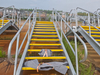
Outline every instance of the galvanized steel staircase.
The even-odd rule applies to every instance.
[[[4,20],[3,23],[3,27],[8,21],[10,20]],[[2,20],[0,20],[0,29],[2,26]]]
[[[96,27],[95,29],[93,26],[90,26],[90,29],[89,29],[89,26],[80,26],[78,27],[78,31],[87,41],[94,49],[100,55],[100,45],[99,42],[100,42],[100,31],[98,29],[100,29],[100,27]],[[97,28],[99,28],[97,29]]]
[[[61,44],[58,37],[57,33],[54,26],[53,22],[41,21],[37,21],[35,27],[35,29],[34,29],[32,37],[29,45],[29,49],[27,50],[27,54],[25,58],[25,61],[29,60],[38,59],[41,64],[41,62],[54,61],[66,61],[66,57],[64,55],[63,50],[61,46]],[[37,53],[42,49],[50,49],[53,53],[51,57],[40,57]],[[26,74],[25,70],[36,70],[36,69],[29,67],[24,67],[24,64],[22,69],[24,73],[25,74]],[[68,68],[69,68],[69,66],[65,66]],[[34,75],[36,74],[31,74]]]

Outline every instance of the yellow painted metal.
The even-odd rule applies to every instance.
[[[88,28],[90,27],[88,26],[80,26],[83,28]],[[95,28],[93,26],[89,26],[92,28]],[[100,28],[100,27],[96,26],[96,28]]]
[[[53,24],[53,22],[47,21],[36,21],[36,24]]]
[[[33,52],[41,51],[41,49],[28,49],[28,51],[35,51]],[[63,51],[63,49],[50,49],[50,50],[55,52],[59,51]]]
[[[49,27],[50,26],[50,27],[55,25],[35,25],[36,26],[45,26]]]
[[[90,35],[93,37],[100,37],[100,35]]]
[[[22,70],[38,70],[30,67],[23,67]],[[65,66],[69,69],[71,67],[67,66]]]
[[[100,32],[92,32],[90,33],[100,34]],[[89,31],[86,32],[89,33]]]
[[[58,37],[58,35],[31,35],[34,37]]]
[[[55,31],[57,30],[51,29],[33,29],[36,31]]]
[[[59,39],[30,39],[33,41],[59,41]]]
[[[65,59],[67,58],[63,56],[60,56],[56,57],[25,57],[25,59]]]
[[[10,20],[4,20],[4,22],[8,22]],[[0,20],[1,23],[3,21],[1,20]]]
[[[31,46],[58,46],[62,45],[58,43],[59,44],[47,44],[49,43],[45,44],[37,44],[33,43],[35,44],[28,44]]]
[[[100,41],[100,39],[95,39],[96,41]]]
[[[92,30],[94,30],[99,31],[97,29],[91,29]],[[89,30],[89,29],[83,29],[85,30]]]
[[[34,27],[37,28],[46,28],[50,29],[51,28],[56,28],[54,27]]]
[[[41,34],[57,34],[57,32],[34,32],[32,33]]]
[[[1,23],[0,25],[2,25]],[[5,25],[4,23],[3,25]]]
[[[0,27],[2,27],[1,25]]]

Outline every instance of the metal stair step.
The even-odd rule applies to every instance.
[[[22,70],[38,70],[30,67],[22,67]],[[65,66],[69,69],[71,68],[69,66]]]
[[[58,35],[32,35],[32,37],[58,37]]]
[[[34,29],[34,31],[57,31],[55,30],[47,29],[43,30],[45,29]]]
[[[93,37],[100,37],[100,35],[90,35]]]
[[[62,56],[58,56],[54,57],[25,57],[25,59],[66,59],[66,57]]]
[[[59,41],[59,39],[31,39],[31,41]]]
[[[32,33],[39,34],[57,34],[57,32],[34,32]]]
[[[40,28],[43,29],[41,28],[46,29],[54,29],[56,27],[34,27],[36,28]]]
[[[96,34],[100,34],[100,32],[92,32],[90,33]],[[89,31],[86,32],[89,33]]]
[[[80,26],[83,28],[88,28],[90,27],[88,26]],[[92,28],[95,28],[93,26],[89,26]],[[100,27],[96,26],[96,28],[100,28]]]
[[[48,27],[54,27],[54,25],[35,25],[37,28],[37,26],[42,27],[40,26],[45,27],[45,26]]]
[[[48,44],[28,44],[31,46],[61,46],[61,44],[50,44],[46,43]]]
[[[57,52],[62,51],[64,50],[62,49],[50,49],[51,51],[55,52],[59,51]],[[41,51],[41,49],[28,49],[28,51],[35,51],[33,52]]]

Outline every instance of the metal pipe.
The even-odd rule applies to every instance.
[[[60,40],[64,53],[68,62],[69,62],[69,65],[72,72],[72,75],[76,75],[74,68],[72,64],[72,62],[71,62],[66,49],[63,43],[62,41],[61,43],[61,40]],[[60,35],[57,29],[57,27],[55,23],[54,24],[55,28],[59,39],[60,39]],[[59,26],[60,26],[60,25],[59,24]],[[65,37],[65,34],[64,35]],[[68,39],[67,38],[67,40],[68,40]]]
[[[17,36],[17,40],[16,49],[15,59],[14,70],[14,74],[12,75],[16,75],[17,63],[18,51],[19,44],[19,40],[20,34]]]
[[[56,12],[58,11],[55,12],[60,16],[58,17],[61,17],[62,19],[69,28],[73,33],[80,41],[83,45],[84,47],[85,52],[84,57],[81,61],[80,59],[80,62],[84,62],[87,58],[87,47],[83,40],[78,36],[68,24],[64,19],[59,15],[60,14]]]
[[[62,18],[61,20],[61,42],[62,40]]]
[[[33,11],[24,23],[20,29],[13,38],[9,44],[8,51],[8,59],[10,62],[14,62],[11,60],[11,51],[12,45],[16,38],[20,33],[23,28],[31,16],[34,12],[35,11]]]
[[[75,51],[76,63],[76,75],[79,75],[78,68],[78,57],[77,44],[77,38],[74,34],[75,46]]]

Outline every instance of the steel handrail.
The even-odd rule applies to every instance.
[[[34,12],[35,11],[33,11],[28,18],[24,23],[20,29],[13,38],[10,43],[8,49],[8,59],[11,60],[11,48],[13,43],[17,37],[20,33],[23,28],[32,15]]]
[[[92,26],[99,31],[100,31],[100,29],[96,27],[87,21],[82,18],[78,16],[78,17],[86,22],[90,25]]]
[[[11,7],[13,8],[13,13],[12,17],[13,25],[15,23],[15,19],[14,12],[14,6],[13,5],[11,6],[2,8],[3,12],[3,17],[1,18],[0,19],[2,19],[2,28],[4,23],[4,18],[7,16],[9,16],[5,14],[5,10],[8,8],[12,8]],[[13,19],[14,16],[14,21]]]
[[[34,15],[34,9],[33,11],[24,23],[20,29],[16,34],[12,40],[11,41],[8,48],[8,60],[12,63],[14,63],[11,58],[11,49],[13,44],[16,39],[17,39],[16,48],[15,61],[14,71],[14,75],[16,75],[17,61],[18,56],[24,43],[27,36],[28,36],[28,40],[29,39],[31,26],[33,23],[35,18]],[[18,47],[19,45],[19,39],[21,30],[22,30],[28,21],[29,21],[29,27],[26,33],[24,38],[23,39],[22,43],[21,43],[20,47]],[[33,18],[32,22],[30,21],[32,16],[33,14]]]
[[[92,14],[96,15],[100,17],[100,15],[94,13],[84,9],[79,7],[77,7],[76,10],[80,9],[81,10],[85,11]]]
[[[58,14],[60,17],[70,29],[73,33],[80,41],[83,45],[84,46],[85,54],[84,58],[79,62],[84,62],[87,58],[87,53],[88,55],[87,48],[87,47],[83,40],[74,32],[76,31],[73,31],[73,30],[68,24],[61,16],[59,13]],[[64,32],[62,33],[65,35]],[[56,13],[57,13],[57,12],[56,11]],[[66,38],[67,37],[65,37],[65,38]]]
[[[93,13],[89,11],[79,7],[76,8],[76,13],[78,9],[85,11],[94,15],[98,15],[96,16],[100,17],[100,15],[99,15],[96,13],[95,12]],[[89,26],[92,26],[98,30],[99,32],[100,30],[100,29],[99,29],[95,26],[94,26],[90,23],[88,21],[84,20],[85,21],[88,23],[89,27],[89,33],[91,36],[91,27]],[[89,15],[89,14],[88,13],[88,15]],[[82,19],[82,18],[81,17],[81,19]]]

